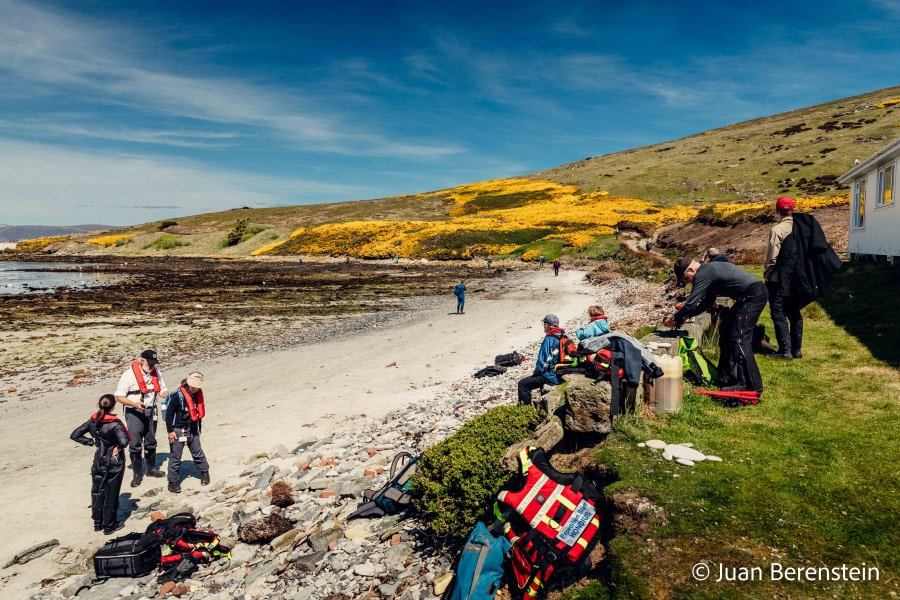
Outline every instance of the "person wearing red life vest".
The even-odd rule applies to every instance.
[[[111,412],[115,409],[116,399],[112,394],[105,394],[99,399],[97,412],[88,420],[73,431],[70,438],[78,443],[96,448],[91,471],[92,480],[91,499],[92,517],[95,531],[101,530],[108,535],[122,528],[123,524],[117,520],[119,496],[125,469],[124,450],[130,441],[126,426]]]
[[[157,407],[158,402],[167,395],[168,391],[159,370],[157,354],[154,350],[148,349],[143,352],[138,360],[131,363],[128,369],[121,375],[115,394],[116,400],[125,406],[125,421],[130,433],[129,451],[133,473],[131,487],[137,487],[141,483],[143,476],[142,450],[146,454],[147,476],[163,477],[164,473],[156,467],[156,429],[158,416]]]
[[[180,475],[181,457],[185,446],[188,447],[195,465],[200,474],[200,485],[210,484],[209,465],[201,446],[200,436],[202,425],[202,419],[205,415],[205,405],[203,393],[203,375],[196,371],[189,374],[178,389],[168,396],[165,419],[170,451],[168,466],[168,490],[173,493],[180,493]]]

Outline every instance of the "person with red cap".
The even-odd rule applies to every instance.
[[[794,199],[787,197],[781,197],[776,200],[776,210],[779,220],[770,231],[767,251],[764,267],[764,277],[769,295],[770,310],[775,334],[779,349],[775,357],[785,359],[801,358],[803,320],[801,310],[784,292],[779,282],[779,276],[776,264],[783,242],[793,232],[793,213],[795,209]]]

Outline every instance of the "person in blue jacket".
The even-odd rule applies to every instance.
[[[554,386],[562,383],[554,368],[559,363],[560,343],[560,336],[564,335],[564,330],[559,327],[559,318],[552,314],[547,314],[542,321],[545,335],[539,350],[535,368],[532,375],[518,381],[518,399],[520,403],[528,404],[532,403],[532,390],[541,388],[544,383]]]
[[[461,280],[460,283],[455,286],[453,291],[457,299],[457,314],[464,314],[465,297],[465,293],[467,289],[466,285],[464,280]]]
[[[606,334],[610,331],[608,320],[603,310],[600,306],[595,305],[588,307],[588,313],[590,320],[588,324],[583,327],[576,330],[576,336],[578,340],[581,340]]]

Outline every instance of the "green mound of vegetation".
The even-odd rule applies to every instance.
[[[432,531],[438,535],[462,538],[468,535],[476,522],[490,514],[497,494],[510,476],[499,466],[499,462],[509,446],[525,440],[546,416],[531,406],[518,405],[494,408],[464,424],[454,435],[426,451],[414,481],[413,493],[420,498],[416,502],[417,508],[423,512]]]
[[[143,246],[142,249],[146,250],[147,249],[168,250],[176,248],[190,245],[190,242],[183,240],[179,236],[171,234],[164,234],[152,242]]]
[[[480,194],[473,200],[466,202],[462,208],[462,215],[474,214],[492,210],[509,209],[524,206],[533,202],[543,201],[551,199],[551,195],[547,193],[549,190],[537,190],[524,192],[501,194]]]

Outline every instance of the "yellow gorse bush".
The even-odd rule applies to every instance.
[[[889,106],[900,104],[900,98],[896,98],[898,99],[892,99],[884,101],[880,103],[876,104],[876,108],[885,108]]]
[[[87,243],[98,245],[103,247],[107,247],[115,244],[116,242],[134,237],[135,234],[122,234],[118,235],[110,235],[97,237],[88,239]]]
[[[69,240],[68,236],[57,236],[53,237],[48,237],[19,241],[14,249],[18,252],[38,252],[55,243],[63,242]]]
[[[625,221],[657,227],[694,218],[699,210],[691,206],[661,207],[640,199],[610,195],[605,191],[582,194],[577,186],[560,184],[543,180],[515,179],[499,179],[443,190],[429,195],[441,194],[452,203],[448,212],[449,220],[433,221],[354,221],[306,227],[294,231],[286,241],[272,243],[257,250],[252,254],[304,254],[384,258],[395,255],[428,258],[471,258],[475,256],[508,253],[524,245],[541,240],[558,239],[568,246],[581,247],[591,243],[599,236],[612,234],[616,225]],[[772,203],[768,202],[713,205],[716,212],[726,215],[754,208],[762,209]],[[798,199],[798,211],[847,201],[846,197]],[[526,260],[536,258],[530,251],[522,255]]]

